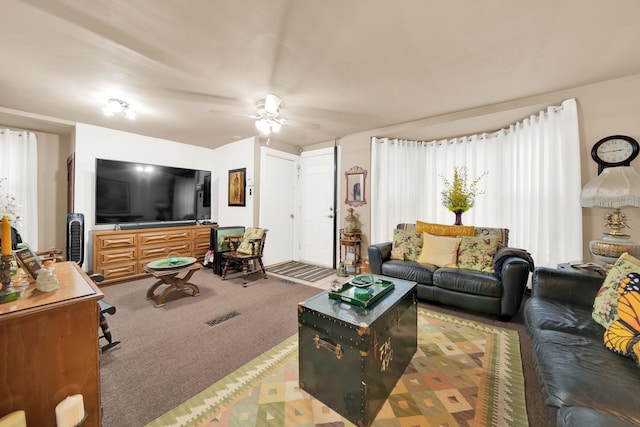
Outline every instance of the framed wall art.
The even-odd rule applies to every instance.
[[[246,168],[229,170],[228,181],[228,206],[246,206],[246,196],[245,192],[246,186]]]

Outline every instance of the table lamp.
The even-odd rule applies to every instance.
[[[604,169],[601,174],[586,184],[581,193],[580,199],[582,207],[598,207],[613,208],[613,212],[606,215],[605,223],[609,231],[603,234],[602,238],[591,240],[589,246],[591,254],[608,265],[614,264],[620,255],[625,252],[640,258],[640,245],[630,241],[630,236],[623,232],[623,228],[629,228],[626,215],[620,211],[622,207],[640,207],[640,175],[630,166],[619,166]]]

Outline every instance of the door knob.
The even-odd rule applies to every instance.
[[[327,215],[328,218],[333,218],[333,215],[329,214],[331,215]]]

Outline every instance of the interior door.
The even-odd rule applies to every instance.
[[[335,181],[334,148],[325,149],[303,152],[300,159],[300,190],[299,223],[300,227],[299,252],[299,260],[309,263],[334,268],[335,252],[334,238],[335,234],[335,214],[334,195]]]
[[[296,174],[298,162],[298,156],[263,147],[261,154],[260,206],[259,222],[260,226],[268,229],[263,258],[263,263],[267,266],[292,260],[294,251],[294,215],[295,189],[297,181]]]

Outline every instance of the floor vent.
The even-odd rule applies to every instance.
[[[210,327],[212,327],[221,323],[227,320],[231,319],[240,315],[240,313],[236,311],[233,311],[226,314],[206,322]]]

